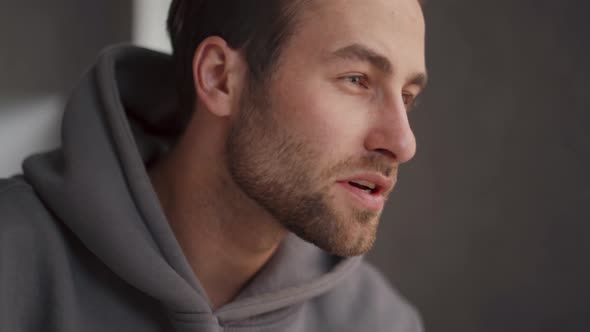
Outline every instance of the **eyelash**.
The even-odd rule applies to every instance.
[[[344,79],[351,83],[351,84],[359,86],[365,89],[368,89],[368,79],[366,76],[362,75],[349,75],[342,78]],[[360,81],[358,82],[354,82],[357,78]]]
[[[351,84],[359,86],[365,89],[369,89],[368,82],[368,78],[364,75],[349,75],[342,78],[344,79],[351,83]],[[402,96],[404,104],[408,107],[412,106],[413,102],[414,102],[415,96],[409,93],[403,93]],[[355,81],[358,79],[360,81]]]

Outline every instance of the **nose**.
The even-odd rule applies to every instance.
[[[375,121],[368,134],[365,141],[365,148],[370,151],[378,152],[391,158],[397,163],[404,163],[412,159],[416,151],[416,140],[408,119],[406,108],[401,97],[391,101],[390,107],[384,107],[378,111],[378,116],[375,117]]]

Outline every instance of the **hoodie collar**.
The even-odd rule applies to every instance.
[[[27,158],[23,166],[25,175],[58,218],[106,265],[128,283],[164,303],[170,310],[181,313],[212,313],[206,294],[189,265],[168,224],[147,174],[145,165],[165,154],[182,129],[184,120],[175,111],[175,89],[171,58],[167,55],[135,47],[122,45],[108,48],[99,58],[96,66],[87,73],[73,93],[65,111],[62,127],[62,147],[56,151]],[[330,255],[293,235],[289,235],[268,263],[232,302],[213,313],[222,321],[240,320],[296,304],[326,292],[335,286],[358,266],[360,258],[341,258]]]

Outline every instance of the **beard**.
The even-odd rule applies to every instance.
[[[381,156],[373,154],[360,158],[348,158],[334,163],[325,169],[319,169],[320,162],[326,147],[315,146],[303,137],[290,134],[289,125],[276,120],[277,110],[273,108],[266,92],[269,89],[249,89],[241,98],[240,112],[232,123],[226,147],[229,172],[233,180],[244,193],[272,215],[279,223],[302,239],[313,244],[326,251],[338,256],[355,256],[364,254],[371,249],[375,241],[380,212],[361,209],[351,206],[337,206],[335,196],[330,194],[336,177],[356,170],[374,170],[389,176],[395,171]]]

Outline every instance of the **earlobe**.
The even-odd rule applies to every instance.
[[[223,117],[228,116],[232,113],[233,98],[237,95],[230,85],[236,72],[235,67],[237,52],[231,49],[223,39],[219,37],[207,37],[199,46],[193,58],[193,76],[196,95],[200,102],[208,111],[217,116]]]

